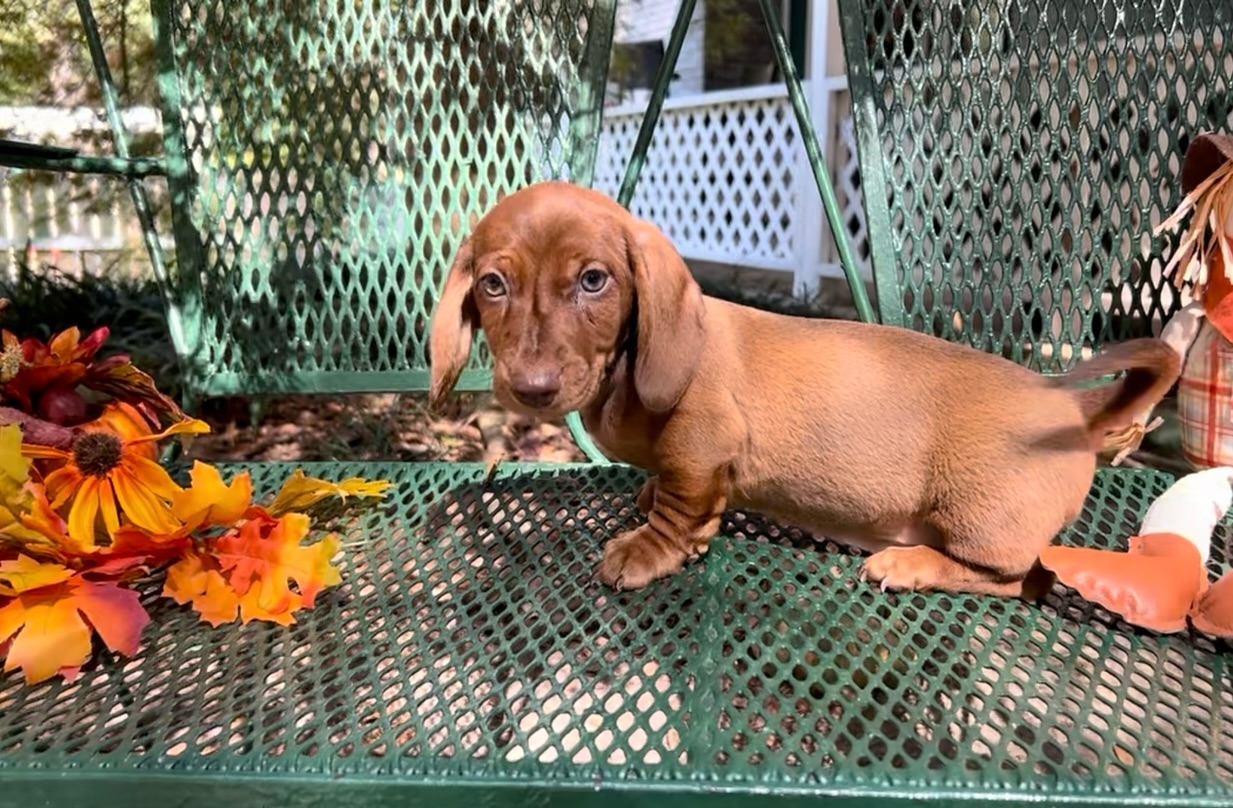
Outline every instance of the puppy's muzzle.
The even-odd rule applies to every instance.
[[[514,397],[522,404],[533,409],[544,409],[550,406],[555,400],[560,392],[561,387],[559,374],[551,371],[543,370],[516,373],[510,380],[511,391]]]

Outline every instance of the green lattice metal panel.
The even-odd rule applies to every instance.
[[[1229,129],[1233,120],[1233,5],[1225,0],[1112,0],[1095,4],[1073,0],[839,0],[880,309],[884,321],[971,343],[1044,369],[1061,369],[1073,353],[1062,346],[1144,335],[1177,307],[1176,297],[1159,275],[1173,239],[1151,238],[1151,231],[1181,200],[1178,177],[1188,138],[1206,128]]]
[[[30,688],[14,675],[0,681],[0,806],[148,804],[165,797],[173,804],[364,805],[447,804],[617,804],[637,795],[674,794],[677,802],[747,804],[753,790],[862,799],[929,796],[943,800],[1143,803],[1152,799],[1227,804],[1233,797],[1233,684],[1227,648],[1187,634],[1165,637],[1135,630],[1060,588],[1041,608],[999,598],[883,594],[856,580],[859,556],[742,514],[729,514],[710,554],[685,572],[638,592],[615,593],[591,578],[605,537],[636,522],[637,472],[619,468],[566,466],[505,472],[486,485],[479,465],[313,465],[307,471],[329,477],[361,473],[395,480],[389,499],[353,528],[341,584],[289,629],[267,625],[208,627],[168,600],[146,598],[154,617],[137,658],[119,660],[101,653],[71,686],[53,680]],[[1170,481],[1156,472],[1120,471],[1100,476],[1082,519],[1064,540],[1122,547],[1144,508]],[[286,463],[253,466],[259,488],[272,489],[291,471]],[[1211,570],[1228,569],[1232,532],[1226,523],[1217,534]]]
[[[174,274],[174,329],[197,393],[426,389],[426,324],[448,264],[473,221],[508,190],[547,176],[590,183],[613,25],[615,0],[510,0],[380,4],[334,0],[230,2],[223,0],[154,0],[178,266]],[[463,380],[463,387],[486,386],[486,353],[480,349]]]

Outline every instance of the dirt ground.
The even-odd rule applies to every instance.
[[[247,399],[223,399],[207,402],[200,414],[212,427],[213,433],[196,437],[189,453],[192,457],[211,460],[362,460],[537,461],[558,462],[584,459],[562,421],[542,423],[504,411],[487,396],[456,396],[446,413],[429,413],[422,397],[383,394],[339,397],[291,396],[269,400],[254,421]]]

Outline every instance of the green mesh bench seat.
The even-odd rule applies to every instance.
[[[1137,630],[1059,586],[1041,606],[993,598],[881,593],[857,580],[859,554],[749,514],[730,513],[705,559],[643,591],[616,593],[591,577],[604,540],[634,523],[641,471],[595,459],[583,464],[501,465],[348,462],[304,464],[308,474],[390,479],[388,498],[347,526],[341,583],[291,626],[209,626],[150,590],[151,623],[135,658],[97,657],[72,684],[0,677],[0,805],[342,805],[694,803],[748,805],[778,797],[856,805],[900,803],[1226,805],[1233,801],[1233,689],[1230,648],[1190,634],[1163,636]],[[426,327],[441,279],[470,222],[503,193],[544,176],[590,183],[615,16],[611,0],[406,3],[154,0],[166,147],[158,172],[128,159],[122,135],[111,173],[166,173],[172,195],[176,264],[166,274],[171,329],[195,398],[234,393],[421,391],[427,386]],[[1159,7],[1018,0],[1005,4],[848,0],[840,2],[880,320],[970,342],[1046,371],[1062,369],[1082,350],[1154,329],[1178,305],[1158,272],[1173,244],[1144,234],[1181,198],[1175,178],[1188,135],[1230,123],[1229,6],[1164,0]],[[1089,546],[1123,547],[1147,507],[1174,479],[1161,471],[1121,469],[1100,471],[1081,519],[1060,540]],[[649,138],[694,2],[683,2],[643,133]],[[276,487],[297,464],[223,465],[224,473],[250,468],[260,491]],[[482,391],[489,379],[482,338],[461,386]],[[803,125],[824,199],[834,199],[811,125]],[[1212,573],[1229,568],[1230,525],[1213,537]],[[802,95],[781,37],[777,48],[799,113]],[[844,261],[862,313],[873,313],[850,261]],[[646,146],[643,137],[621,193],[627,202]]]
[[[345,556],[342,586],[291,629],[258,624],[208,629],[167,601],[150,599],[155,618],[138,659],[91,668],[72,686],[56,681],[31,688],[12,676],[0,684],[0,802],[5,805],[129,804],[388,805],[482,800],[486,804],[619,804],[654,793],[681,802],[750,804],[755,792],[845,796],[852,804],[906,797],[1026,803],[1031,799],[1142,803],[1151,795],[1226,805],[1233,772],[1233,694],[1228,687],[1227,652],[1198,639],[1139,634],[1083,602],[1057,592],[1043,607],[990,598],[925,595],[887,597],[855,580],[859,556],[747,515],[730,514],[705,563],[641,592],[616,594],[591,578],[605,532],[633,525],[639,472],[595,465],[500,473],[487,485],[479,464],[308,466],[308,472],[382,475],[396,482],[396,493],[352,531],[366,546]],[[1166,480],[1148,471],[1102,477],[1071,540],[1120,533]],[[257,482],[276,487],[291,467],[272,463],[253,467]],[[1214,563],[1228,564],[1223,542]]]

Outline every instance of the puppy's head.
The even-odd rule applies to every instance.
[[[702,293],[668,239],[654,226],[634,218],[625,209],[599,192],[562,182],[542,182],[506,196],[484,216],[454,259],[433,317],[430,336],[431,404],[438,405],[453,387],[468,359],[474,328],[483,328],[493,355],[493,391],[504,406],[542,417],[555,417],[591,404],[602,393],[607,375],[624,357],[633,363],[632,376],[639,401],[654,413],[671,409],[681,398],[698,364],[704,342]]]

